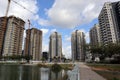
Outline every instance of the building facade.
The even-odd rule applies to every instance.
[[[2,53],[3,53],[4,39],[5,38],[6,27],[7,27],[6,25],[7,25],[7,18],[4,17],[0,17],[0,56],[2,56]],[[5,20],[6,19],[6,21]],[[6,23],[5,23],[6,22]]]
[[[118,37],[117,42],[120,42],[120,1],[112,3],[113,10],[114,18],[113,16],[116,27],[117,39]]]
[[[31,28],[33,29],[27,29],[26,32],[26,37],[24,47],[24,55],[28,55],[32,56],[33,60],[37,60],[36,61],[41,59],[42,53],[42,31],[35,28]]]
[[[71,37],[71,41],[72,55],[72,59],[73,61],[77,60],[80,61],[84,61],[85,59],[85,36],[83,32],[79,30],[76,30],[76,31],[72,33]]]
[[[99,24],[95,24],[93,28],[91,28],[89,33],[90,37],[90,45],[93,46],[99,46],[100,44],[100,31]]]
[[[99,15],[99,19],[100,31],[100,37],[101,41],[104,45],[110,43],[116,43],[120,41],[120,0],[119,2],[115,2],[111,3],[112,2],[106,2],[103,7]]]
[[[60,34],[56,32],[53,32],[50,36],[49,49],[49,59],[54,59],[52,58],[57,57],[61,59],[62,51],[62,39]]]
[[[3,54],[1,55],[5,56],[20,55],[22,54],[22,44],[23,40],[24,26],[25,22],[21,19],[14,16],[12,16],[8,17],[8,18],[6,30],[4,41],[3,52]]]

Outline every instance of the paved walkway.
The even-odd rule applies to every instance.
[[[92,71],[90,67],[87,66],[83,63],[79,63],[80,65],[80,80],[107,80],[105,79],[104,78],[93,71]]]

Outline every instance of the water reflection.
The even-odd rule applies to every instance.
[[[62,79],[65,73],[66,75],[67,72],[63,70],[59,72],[56,73],[51,71],[49,68],[41,68],[34,66],[29,66],[15,65],[8,65],[2,64],[4,65],[0,65],[0,80],[62,80]]]

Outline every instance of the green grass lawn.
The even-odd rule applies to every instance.
[[[87,64],[88,66],[98,68],[102,68],[112,71],[119,71],[120,73],[120,64]]]
[[[120,80],[120,64],[86,64],[90,67],[96,72],[108,80]]]

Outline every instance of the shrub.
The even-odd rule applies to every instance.
[[[58,64],[54,64],[51,66],[51,70],[56,73],[56,72],[60,72],[62,69],[62,67]]]

